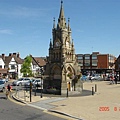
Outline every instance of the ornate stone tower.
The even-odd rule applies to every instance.
[[[75,52],[73,41],[71,37],[70,19],[68,19],[68,24],[66,24],[66,20],[64,14],[63,6],[63,2],[61,0],[61,5],[60,12],[57,25],[56,26],[55,19],[54,17],[53,23],[53,27],[52,32],[53,38],[54,39],[50,40],[49,51],[49,56],[47,59],[46,69],[45,72],[46,78],[44,83],[44,87],[51,86],[55,86],[61,91],[61,95],[62,94],[66,93],[67,87],[69,91],[77,91],[81,92],[82,90],[82,83],[77,78],[80,73],[80,66],[78,65],[76,57]]]

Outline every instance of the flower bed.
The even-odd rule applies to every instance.
[[[60,90],[53,87],[48,87],[46,90],[47,93],[50,94],[60,94]]]
[[[71,80],[73,75],[72,73],[68,73],[67,75]]]

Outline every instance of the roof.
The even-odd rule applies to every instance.
[[[13,57],[17,63],[18,64],[22,64],[24,60],[19,57],[17,57],[17,56],[13,54],[9,56],[4,56],[4,57],[0,55],[0,58],[2,58],[6,65],[9,65],[10,62]]]
[[[5,68],[5,69],[0,68],[0,73],[3,73],[1,74],[6,73],[7,73],[8,69]]]
[[[37,65],[42,66],[46,65],[46,64],[45,60],[41,57],[31,57],[33,58],[33,62],[32,60],[33,64],[39,64]]]
[[[5,63],[7,66],[10,62],[13,57],[18,64],[22,64],[23,63],[23,59],[19,58],[14,55],[10,56],[5,57]]]

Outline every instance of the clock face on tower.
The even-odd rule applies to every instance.
[[[55,44],[56,47],[59,47],[60,45],[61,44],[57,41]]]

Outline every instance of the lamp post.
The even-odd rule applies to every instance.
[[[41,95],[40,95],[42,99],[43,96],[42,95],[43,83],[43,71],[42,66],[40,70],[41,74]]]
[[[10,78],[9,70],[10,70],[9,66],[7,71],[8,77],[8,82]]]
[[[120,80],[120,62],[118,66],[119,72],[119,82]]]
[[[41,78],[41,99],[42,97],[42,76]]]
[[[32,100],[32,94],[31,96],[32,88],[32,84],[30,80],[30,103]]]

